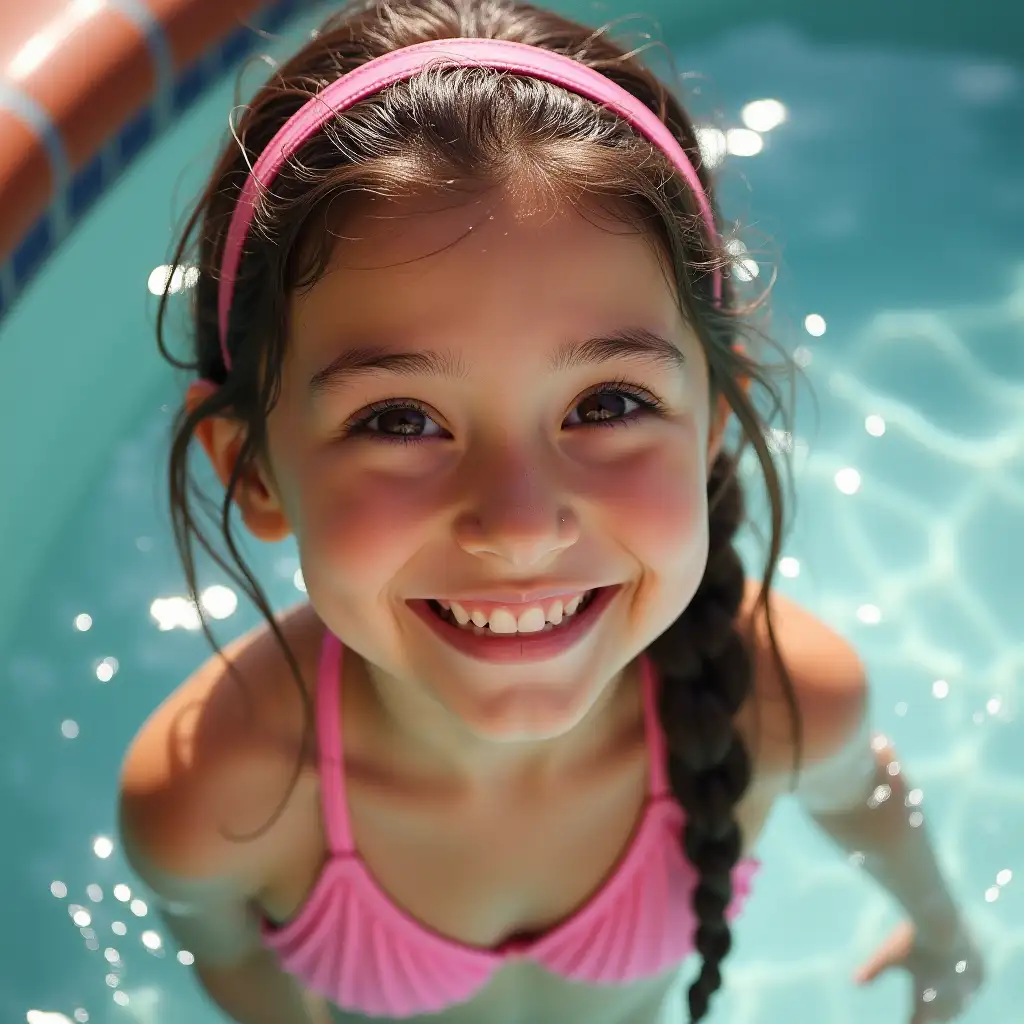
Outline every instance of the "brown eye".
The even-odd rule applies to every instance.
[[[436,439],[438,435],[427,433],[430,424],[434,422],[428,412],[416,401],[405,399],[390,399],[374,404],[359,413],[346,424],[341,433],[341,439],[363,437],[387,442],[412,443]]]
[[[389,409],[373,417],[378,423],[377,431],[386,434],[416,435],[424,429],[424,421],[428,418],[420,410],[409,407],[398,407]]]
[[[591,395],[582,400],[576,407],[580,412],[581,418],[584,423],[604,420],[619,417],[629,413],[628,403],[635,400],[623,394],[614,392],[600,392]]]
[[[585,427],[590,425],[607,426],[629,425],[647,414],[659,412],[663,405],[654,395],[633,385],[619,383],[614,385],[604,384],[577,401],[571,416],[579,412],[579,422],[567,424],[574,427]]]

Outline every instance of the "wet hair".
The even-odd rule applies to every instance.
[[[247,105],[177,246],[172,266],[195,266],[189,359],[177,359],[167,345],[168,296],[159,303],[158,338],[162,354],[174,365],[223,385],[197,406],[180,410],[174,427],[169,469],[171,520],[190,592],[197,605],[196,547],[203,549],[253,601],[284,648],[307,709],[307,739],[313,734],[311,701],[266,597],[242,558],[232,532],[231,507],[240,479],[266,451],[266,421],[277,398],[288,329],[288,296],[320,278],[329,262],[335,216],[354,197],[400,198],[441,194],[462,201],[496,188],[527,188],[565,203],[603,202],[656,241],[679,298],[680,308],[701,343],[708,364],[712,405],[724,395],[741,429],[737,451],[718,455],[709,475],[710,550],[704,576],[689,606],[648,650],[662,677],[659,712],[668,743],[670,782],[687,815],[682,843],[700,878],[692,897],[696,920],[695,946],[704,961],[688,995],[691,1022],[704,1018],[732,940],[725,915],[732,896],[731,871],[741,856],[742,838],[734,810],[751,781],[751,758],[734,720],[754,688],[751,652],[737,625],[746,582],[734,539],[745,513],[738,471],[743,451],[753,450],[768,497],[771,531],[755,611],[766,624],[770,647],[787,693],[799,750],[799,718],[772,627],[769,594],[784,532],[783,492],[767,425],[776,413],[786,413],[775,374],[753,356],[751,304],[739,304],[734,261],[722,240],[707,238],[693,196],[664,156],[623,122],[594,103],[550,84],[481,68],[439,68],[385,90],[336,118],[301,147],[260,199],[236,285],[228,344],[234,368],[228,375],[220,353],[216,316],[218,271],[229,218],[249,168],[282,124],[325,85],[370,59],[417,42],[454,37],[486,37],[517,41],[560,52],[604,72],[657,113],[680,141],[715,204],[692,124],[677,99],[637,57],[613,41],[608,30],[593,30],[518,0],[391,0],[351,5],[329,18],[297,55],[280,67]],[[210,416],[228,416],[244,424],[244,440],[221,503],[203,493],[190,475],[191,442],[198,423]],[[219,528],[224,554],[200,527],[200,513]],[[713,302],[712,281],[716,268],[723,274],[723,303]],[[769,414],[760,413],[746,386],[771,400]]]

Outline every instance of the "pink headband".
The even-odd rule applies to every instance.
[[[546,80],[599,103],[626,120],[669,158],[691,188],[710,239],[717,237],[712,209],[696,171],[683,149],[662,121],[637,98],[601,73],[570,58],[535,46],[500,40],[467,38],[439,40],[416,44],[372,60],[335,81],[296,112],[267,145],[249,174],[232,215],[224,250],[218,293],[218,319],[221,350],[225,367],[230,370],[231,364],[227,345],[229,318],[234,288],[248,230],[253,219],[257,189],[268,187],[291,155],[333,117],[388,86],[411,78],[433,64],[487,67]],[[713,281],[714,300],[721,300],[722,278],[716,269]]]

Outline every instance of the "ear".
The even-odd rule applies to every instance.
[[[273,544],[286,539],[292,532],[278,496],[273,479],[260,459],[246,468],[236,484],[233,499],[240,511],[247,529],[259,540]],[[225,416],[210,416],[201,420],[195,429],[195,435],[209,458],[222,485],[227,486],[234,472],[245,437],[245,423]],[[193,412],[199,404],[208,398],[215,386],[205,381],[194,381],[189,386],[185,401],[188,412]]]

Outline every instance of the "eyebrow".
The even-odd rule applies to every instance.
[[[469,373],[457,355],[449,351],[426,350],[400,351],[381,345],[365,345],[348,349],[336,356],[329,364],[312,375],[308,387],[310,397],[315,399],[327,393],[340,390],[360,376],[383,373],[407,377],[434,377],[451,380],[464,379]],[[685,358],[679,347],[667,338],[646,328],[632,327],[581,340],[563,342],[552,354],[549,360],[549,372],[556,373],[615,360],[632,359],[656,363],[673,372],[678,372],[685,364]]]

